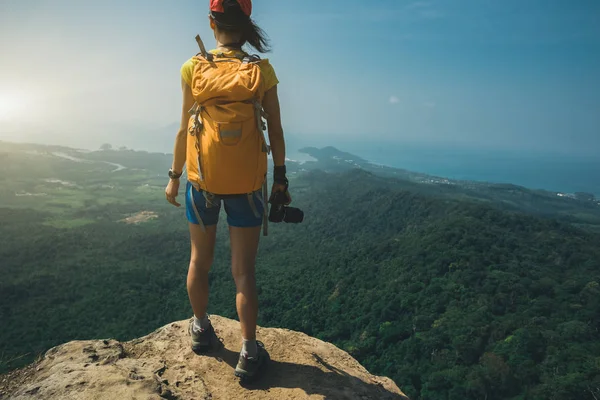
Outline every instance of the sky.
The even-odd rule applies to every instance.
[[[565,1],[561,0],[384,0],[378,1],[262,0],[254,2],[253,18],[268,34],[274,51],[266,54],[277,72],[284,130],[290,142],[303,144],[378,143],[387,146],[420,145],[593,156],[600,150],[600,1],[592,0]],[[194,38],[198,32],[211,47],[215,42],[208,24],[208,1],[47,0],[0,0],[0,140],[47,143],[94,149],[104,143],[154,151],[171,151],[179,120],[181,103],[180,66],[198,51]]]

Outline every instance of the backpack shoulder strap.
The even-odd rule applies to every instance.
[[[213,60],[213,56],[211,53],[207,52],[206,48],[199,34],[197,34],[195,39],[200,49],[200,53],[203,57],[209,61],[211,61]]]
[[[259,56],[255,55],[251,55],[247,54],[242,58],[242,62],[246,64],[249,63],[257,63],[261,61],[261,59]]]

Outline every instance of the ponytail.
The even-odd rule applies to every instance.
[[[221,22],[218,14],[216,19],[214,18],[216,13],[212,13],[217,28],[221,31],[229,33],[240,37],[240,41],[234,44],[240,47],[247,43],[261,53],[265,53],[271,51],[266,34],[261,28],[256,25],[252,19],[248,18],[241,24],[228,24]]]
[[[269,42],[266,35],[264,31],[254,23],[251,19],[242,29],[241,35],[242,33],[241,42],[243,43],[247,43],[261,53],[265,53],[270,51]]]

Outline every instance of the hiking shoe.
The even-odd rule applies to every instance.
[[[222,347],[222,343],[216,334],[211,323],[208,328],[203,330],[195,328],[193,320],[189,323],[189,332],[191,337],[192,349],[195,353],[200,354],[204,354],[213,351],[218,350]]]
[[[263,343],[257,340],[257,355],[254,357],[245,357],[241,353],[235,370],[235,376],[240,378],[241,383],[249,383],[257,379],[266,366],[266,365],[270,358],[269,354],[264,347]]]

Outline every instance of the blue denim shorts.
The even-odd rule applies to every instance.
[[[199,191],[188,181],[186,188],[186,216],[188,221],[193,224],[199,225],[198,216],[204,226],[217,225],[222,203],[226,211],[228,225],[235,227],[257,227],[262,225],[264,208],[264,202],[261,190],[249,194],[233,195],[213,195],[203,191]]]

